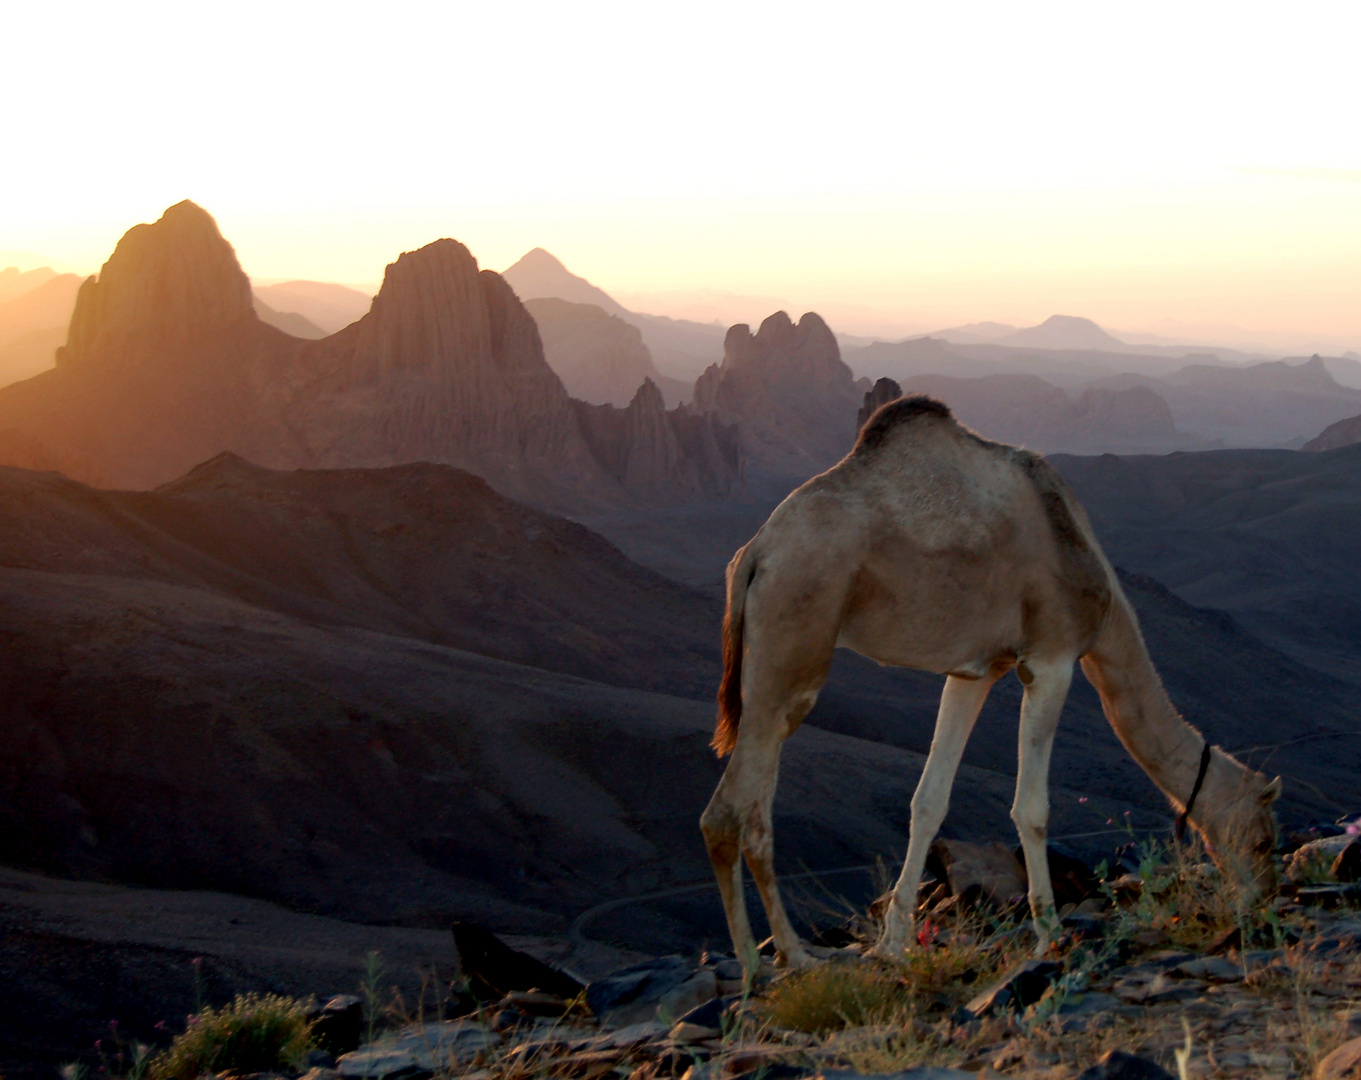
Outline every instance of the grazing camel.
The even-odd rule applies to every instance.
[[[1029,902],[1042,953],[1056,924],[1047,858],[1048,772],[1053,740],[1076,660],[1099,692],[1106,717],[1127,750],[1223,863],[1259,888],[1275,889],[1273,803],[1281,787],[1209,743],[1176,713],[1149,658],[1133,611],[1074,496],[1041,455],[984,440],[956,422],[945,405],[926,397],[903,397],[885,404],[866,422],[850,455],[788,496],[728,567],[723,673],[714,748],[732,756],[701,821],[737,956],[748,963],[753,942],[742,892],[740,855],[744,855],[768,916],[779,963],[801,966],[812,961],[783,910],[773,869],[772,807],[781,746],[814,705],[838,645],[885,663],[946,674],[930,753],[911,803],[910,840],[903,869],[892,893],[876,955],[899,958],[915,941],[914,910],[927,852],[947,811],[950,789],[969,735],[992,684],[1013,668],[1023,684],[1016,793],[1012,809],[1029,872]]]

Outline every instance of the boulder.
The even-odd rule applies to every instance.
[[[451,928],[462,971],[474,992],[486,1000],[496,1000],[513,991],[538,990],[570,1000],[582,991],[583,985],[572,976],[508,946],[487,929],[471,923],[456,921]]]
[[[1286,874],[1289,881],[1299,883],[1317,880],[1327,868],[1331,867],[1347,847],[1355,841],[1355,837],[1343,833],[1310,841],[1302,845],[1293,852],[1287,861]]]
[[[973,890],[988,900],[1000,904],[1008,904],[1027,895],[1027,881],[1024,867],[1009,848],[999,842],[976,844],[958,840],[938,839],[931,846],[928,868],[944,879],[952,895],[963,896]]]
[[[329,999],[324,1006],[318,1006],[311,1033],[315,1041],[321,1049],[338,1056],[357,1049],[361,1040],[364,1024],[364,1011],[362,999],[352,995],[338,995]]]

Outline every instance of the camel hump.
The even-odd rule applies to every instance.
[[[1011,448],[1012,458],[1029,479],[1037,494],[1052,533],[1065,572],[1063,578],[1084,616],[1083,620],[1093,637],[1104,620],[1112,599],[1112,592],[1106,565],[1082,508],[1059,472],[1038,453]]]
[[[952,419],[952,413],[945,403],[925,395],[911,395],[897,398],[880,406],[871,414],[862,427],[853,453],[872,451],[878,448],[893,431],[922,417],[934,417],[940,419]],[[882,384],[892,380],[879,380]]]

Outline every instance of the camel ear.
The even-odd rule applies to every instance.
[[[1263,805],[1269,805],[1275,801],[1280,797],[1282,790],[1282,778],[1278,775],[1263,789],[1260,795],[1260,799]]]

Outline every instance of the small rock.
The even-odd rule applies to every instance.
[[[1243,943],[1242,928],[1235,926],[1221,933],[1214,939],[1206,950],[1209,955],[1221,955],[1228,952],[1241,950]]]
[[[1303,907],[1321,907],[1329,909],[1345,904],[1361,901],[1361,883],[1341,883],[1333,885],[1323,885],[1301,886],[1296,893],[1296,899]]]
[[[926,1066],[913,1068],[889,1074],[862,1074],[854,1071],[826,1070],[818,1074],[819,1080],[978,1080],[979,1073],[948,1068]]]
[[[1078,1075],[1077,1080],[1175,1080],[1170,1074],[1155,1062],[1145,1058],[1119,1050],[1110,1050],[1093,1065]]]
[[[1315,1080],[1356,1080],[1361,1077],[1361,1038],[1356,1038],[1344,1043],[1320,1061],[1315,1072]]]
[[[465,1021],[445,1021],[439,1023],[415,1025],[387,1035],[360,1049],[341,1056],[336,1063],[340,1075],[347,1080],[366,1077],[377,1080],[387,1077],[418,1072],[437,1072],[470,1062],[477,1053],[499,1044],[501,1037],[479,1025]]]
[[[993,985],[970,1001],[965,1008],[973,1017],[979,1017],[1001,1009],[1022,1009],[1038,1001],[1061,971],[1060,965],[1051,961],[1029,960],[1014,968]]]
[[[1344,883],[1353,883],[1361,881],[1361,842],[1352,837],[1350,842],[1337,856],[1331,865],[1329,873],[1333,880]]]
[[[564,1015],[569,1007],[569,1003],[557,995],[535,990],[529,991],[513,991],[505,995],[500,1003],[500,1007],[516,1009],[531,1016],[556,1017]]]
[[[682,1015],[670,1031],[670,1037],[677,1042],[691,1043],[719,1037],[724,1033],[724,1018],[733,1002],[715,998],[701,1004]]]
[[[1223,956],[1204,956],[1181,962],[1168,973],[1173,975],[1219,983],[1228,983],[1240,981],[1245,977],[1244,965],[1234,963]]]

